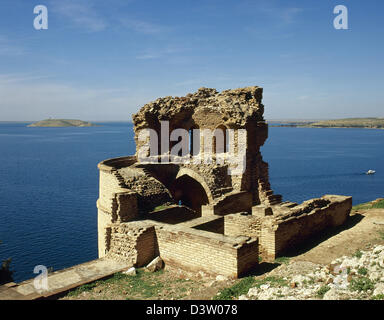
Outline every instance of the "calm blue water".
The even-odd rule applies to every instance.
[[[98,176],[97,163],[107,158],[135,154],[132,125],[125,123],[107,123],[100,127],[80,128],[27,128],[25,124],[0,124],[0,238],[3,242],[0,246],[0,261],[11,256],[15,282],[35,277],[33,270],[34,266],[41,264],[57,270],[97,258],[97,218],[96,201],[98,197]],[[354,203],[360,203],[384,196],[384,130],[295,128],[279,127],[270,127],[268,140],[262,150],[263,158],[270,164],[270,179],[274,191],[283,195],[283,199],[298,202],[329,193],[352,195]],[[374,169],[378,172],[372,176],[361,174],[369,169]]]
[[[384,197],[384,130],[377,129],[325,128],[304,128],[270,127],[268,140],[261,150],[264,160],[269,163],[271,185],[276,194],[283,194],[283,200],[298,202],[328,194],[352,195],[354,204],[370,201],[380,197]],[[376,170],[376,175],[364,175],[370,169]]]
[[[11,256],[15,282],[34,277],[33,270],[34,266],[41,264],[57,270],[97,258],[97,216],[96,201],[98,197],[98,162],[113,157],[131,154],[135,152],[132,126],[128,124],[110,123],[101,127],[79,128],[27,128],[25,124],[0,124],[0,241],[0,261]]]

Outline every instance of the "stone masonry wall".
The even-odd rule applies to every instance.
[[[242,235],[250,237],[258,238],[260,235],[261,226],[261,222],[260,218],[250,215],[243,215],[239,213],[231,214],[224,216],[224,234],[230,236],[237,236]]]
[[[171,227],[166,225],[160,226],[156,225],[156,232],[160,255],[167,264],[180,267],[192,271],[198,271],[202,270],[210,274],[221,274],[232,278],[236,278],[254,268],[258,265],[258,243],[257,239],[251,239],[247,237],[243,237],[233,238],[209,232],[187,228],[177,227]]]
[[[142,267],[151,261],[158,254],[158,250],[156,240],[155,228],[148,224],[143,224],[139,222],[133,222],[131,223],[123,223],[110,226],[110,235],[109,250],[107,254],[107,257],[117,260],[127,262],[137,267]]]
[[[100,170],[100,195],[98,201],[98,206],[102,207],[103,210],[111,214],[115,212],[117,207],[116,199],[115,198],[116,192],[122,191],[118,181],[116,177],[114,176],[112,171],[107,172],[107,171]]]
[[[343,224],[349,215],[352,205],[352,198],[341,196],[324,196],[322,199],[328,200],[330,203],[324,207],[320,208],[316,208],[310,211],[303,210],[301,215],[288,215],[281,217],[268,216],[263,219],[262,231],[260,238],[260,246],[263,247],[269,260],[273,260],[278,256],[282,254],[289,249],[294,249],[298,245],[309,238],[330,227],[335,227]]]
[[[234,237],[242,235],[242,236],[246,236],[258,239],[261,237],[261,228],[262,222],[261,218],[253,215],[245,215],[238,213],[234,214],[231,214],[224,216],[224,233],[225,235]],[[258,250],[259,254],[264,260],[266,256],[265,250],[259,241],[259,246]]]
[[[150,221],[133,222],[116,224],[109,227],[109,241],[107,257],[114,259],[131,263],[136,266],[140,267],[151,261],[155,256],[160,255],[166,264],[175,266],[192,271],[198,271],[203,270],[210,274],[220,274],[234,278],[242,275],[258,265],[258,240],[247,237],[230,237],[205,231],[180,226],[176,226]]]

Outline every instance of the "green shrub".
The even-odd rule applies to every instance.
[[[368,271],[366,268],[362,267],[363,268],[359,268],[357,272],[359,273],[357,274],[363,275],[367,275]]]
[[[353,257],[361,258],[362,256],[362,252],[359,250],[357,250],[353,255]]]
[[[318,293],[316,293],[319,298],[323,298],[324,294],[331,289],[330,288],[328,285],[324,285],[316,292]]]
[[[369,202],[356,205],[351,208],[354,210],[362,210],[375,209],[379,209],[384,208],[384,200],[381,200],[375,203]]]
[[[248,293],[249,289],[253,287],[255,283],[255,281],[254,277],[250,276],[242,279],[238,282],[232,286],[228,288],[226,288],[220,291],[219,294],[214,297],[213,300],[231,300],[235,297]]]
[[[277,287],[288,286],[288,281],[282,278],[273,276],[270,276],[263,279],[257,279],[257,280],[252,277],[248,277],[241,280],[237,283],[231,287],[223,289],[220,293],[214,297],[214,300],[230,300],[243,294],[247,294],[250,288],[254,287],[259,288],[263,285],[268,284],[273,287]]]
[[[13,276],[12,278],[13,272],[10,268],[11,260],[11,258],[8,259],[3,261],[2,261],[0,269],[0,285],[3,284],[11,282],[13,282]],[[1,240],[0,243],[1,244],[2,244]]]
[[[350,290],[355,291],[363,291],[372,290],[374,289],[374,285],[372,281],[369,278],[365,277],[361,277],[353,279],[352,279],[349,285]]]
[[[264,284],[269,284],[273,287],[289,286],[288,285],[288,281],[282,278],[273,276],[269,276],[262,280],[258,280],[256,284],[256,287],[259,287]]]
[[[377,202],[372,205],[372,208],[376,208],[379,209],[384,208],[384,200],[381,200]]]
[[[94,282],[86,284],[80,286],[77,288],[73,290],[68,293],[68,296],[76,296],[84,292],[87,292],[91,290],[97,286],[98,284],[98,282]]]
[[[3,284],[10,282],[13,282],[13,276],[12,278],[13,271],[10,270],[10,267],[11,259],[6,259],[8,260],[3,261],[0,270],[0,285]]]
[[[290,258],[288,257],[279,257],[275,259],[275,263],[282,264],[289,264]]]

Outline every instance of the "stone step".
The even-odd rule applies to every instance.
[[[287,201],[283,202],[282,201],[281,205],[288,208],[292,208],[298,205],[298,204],[293,202]]]
[[[132,263],[121,262],[105,258],[95,260],[91,261],[65,269],[48,274],[47,282],[48,286],[47,290],[43,291],[36,290],[34,284],[34,279],[27,280],[20,283],[4,286],[0,286],[0,300],[26,300],[45,299],[54,297],[85,284],[101,279],[105,278],[118,272],[124,271],[131,267]]]
[[[276,194],[272,194],[274,195],[271,195],[267,197],[269,201],[270,199],[270,201],[279,200],[281,203],[282,197],[283,196]]]

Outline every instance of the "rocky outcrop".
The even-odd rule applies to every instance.
[[[239,297],[240,300],[305,300],[312,299],[335,300],[364,299],[364,300],[379,299],[384,299],[384,246],[377,245],[370,250],[362,251],[357,251],[354,256],[344,256],[333,261],[328,266],[322,266],[307,262],[293,262],[288,265],[282,265],[280,270],[274,271],[274,276],[267,278],[262,285],[251,288],[247,294]],[[298,273],[292,270],[299,270],[304,269],[302,273]],[[300,264],[305,265],[305,268],[300,267]]]

